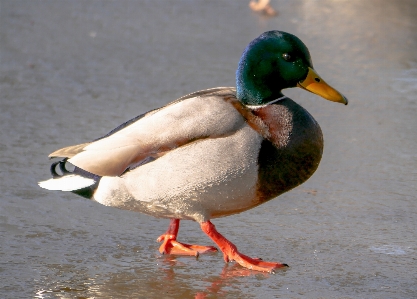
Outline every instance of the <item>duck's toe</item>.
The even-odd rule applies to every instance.
[[[158,250],[162,254],[187,255],[192,256],[197,256],[200,254],[211,252],[216,252],[218,249],[212,246],[208,246],[189,244],[182,243],[175,240],[172,235],[164,234],[157,239],[158,242],[163,242]]]
[[[283,263],[273,262],[267,262],[262,260],[258,258],[251,258],[236,251],[237,252],[233,252],[229,258],[234,260],[242,266],[249,269],[260,271],[273,273],[275,269],[281,268],[288,267],[288,265]]]

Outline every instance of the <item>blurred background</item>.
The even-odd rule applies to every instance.
[[[416,244],[417,212],[416,180],[417,168],[417,6],[414,0],[271,0],[270,5],[276,12],[275,16],[251,10],[248,1],[194,0],[104,1],[0,0],[0,297],[5,298],[417,298]],[[72,194],[44,191],[36,183],[49,177],[48,153],[64,146],[86,142],[102,136],[124,121],[193,91],[220,86],[234,86],[236,65],[246,45],[266,30],[281,30],[295,34],[309,47],[315,68],[322,77],[350,100],[348,107],[331,103],[304,91],[294,89],[283,92],[306,108],[322,126],[325,142],[324,156],[318,170],[309,181],[289,193],[247,212],[213,221],[219,230],[248,255],[288,263],[290,267],[273,275],[251,272],[233,264],[224,264],[221,253],[203,255],[198,258],[159,255],[156,238],[166,230],[169,220],[157,219],[141,214],[105,207]],[[178,240],[190,243],[212,244],[196,223],[183,221]]]

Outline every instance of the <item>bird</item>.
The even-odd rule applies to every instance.
[[[161,243],[158,251],[162,254],[199,256],[199,254],[218,251],[217,247],[183,243],[177,240],[180,220],[191,220],[197,222],[202,230],[219,248],[226,263],[234,261],[243,267],[256,271],[271,272],[289,265],[279,262],[270,262],[248,256],[240,252],[235,245],[219,232],[211,220],[247,211],[271,200],[305,182],[317,169],[323,153],[323,136],[319,124],[308,111],[282,93],[283,89],[297,87],[313,93],[327,100],[348,105],[346,97],[323,80],[314,69],[308,48],[297,36],[286,32],[274,30],[265,32],[250,42],[243,52],[237,66],[235,87],[219,87],[198,91],[184,96],[164,106],[140,115],[122,124],[107,134],[93,141],[63,148],[53,152],[48,157],[56,159],[50,166],[52,178],[38,183],[43,189],[69,191],[107,206],[144,213],[159,218],[170,219],[169,229],[156,240]]]

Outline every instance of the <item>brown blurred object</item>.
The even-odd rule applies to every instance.
[[[250,0],[249,6],[253,11],[262,13],[268,16],[276,16],[278,15],[278,11],[277,11],[269,4],[270,0],[262,0],[256,1],[252,0],[251,2]]]

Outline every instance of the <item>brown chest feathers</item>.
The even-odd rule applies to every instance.
[[[254,109],[252,112],[255,116],[261,119],[268,132],[268,137],[263,140],[258,158],[259,171],[257,189],[259,204],[290,190],[306,181],[316,170],[321,159],[323,148],[323,139],[321,130],[318,124],[310,114],[303,108],[291,100],[287,98],[272,105],[269,105]]]

